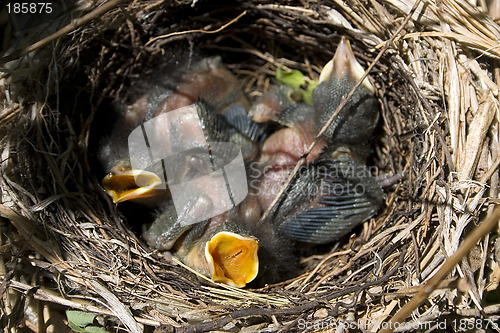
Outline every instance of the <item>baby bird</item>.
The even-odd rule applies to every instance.
[[[183,211],[179,216],[172,205],[167,205],[150,226],[144,228],[143,236],[150,246],[161,251],[171,251],[187,265],[202,274],[209,277],[214,281],[224,283],[236,287],[243,287],[255,279],[259,271],[259,259],[258,252],[260,244],[257,238],[249,234],[249,232],[233,221],[228,220],[229,212],[225,213],[202,222],[190,225],[183,225]]]
[[[192,148],[201,145],[198,138],[193,135],[182,149],[192,149],[172,167],[172,174],[176,174],[174,183],[184,186],[190,203],[180,210],[172,207],[172,202],[168,201],[161,205],[161,212],[150,226],[144,230],[143,235],[150,246],[162,250],[170,250],[186,264],[215,281],[238,287],[243,287],[254,280],[265,281],[275,281],[278,276],[287,271],[284,267],[289,265],[289,261],[281,260],[292,252],[287,250],[288,246],[283,244],[286,240],[279,237],[271,224],[257,225],[262,212],[260,204],[251,191],[242,202],[230,209],[196,223],[188,222],[199,219],[206,210],[221,206],[228,197],[236,197],[231,185],[226,182],[232,176],[224,176],[225,183],[215,183],[206,176],[215,170],[226,168],[232,158],[229,151],[212,146],[209,158],[205,158]],[[230,141],[234,129],[210,107],[201,102],[194,105],[197,111],[206,142],[223,142]],[[168,128],[155,127],[161,134],[162,142],[167,145],[171,139],[169,133],[177,134],[183,132],[177,127],[193,126],[185,120],[171,123]],[[195,193],[192,185],[181,185],[192,179],[197,180]],[[239,179],[239,186],[247,186],[246,175]]]
[[[216,282],[220,282],[235,287],[242,288],[249,284],[253,286],[260,286],[285,279],[295,274],[296,262],[290,242],[279,234],[273,225],[267,223],[259,224],[257,222],[261,215],[260,205],[253,195],[249,195],[243,202],[233,209],[205,221],[188,226],[182,226],[182,216],[178,216],[172,206],[166,206],[165,210],[161,212],[150,226],[144,228],[143,236],[151,247],[164,251],[170,251],[185,264]]]
[[[379,118],[379,110],[377,102],[374,96],[374,88],[367,78],[365,78],[350,100],[328,128],[324,136],[328,143],[328,149],[333,152],[339,147],[345,147],[350,150],[353,156],[364,164],[371,150],[371,139]],[[320,130],[330,117],[342,100],[349,92],[364,74],[364,70],[355,58],[348,40],[343,37],[331,61],[326,64],[320,75],[320,84],[313,90],[313,101],[316,117],[316,131]]]
[[[250,105],[236,78],[223,64],[219,56],[203,58],[186,71],[179,70],[182,75],[172,88],[170,76],[165,76],[166,80],[166,86],[173,90],[172,94],[163,100],[155,110],[155,114],[163,113],[183,107],[197,102],[203,100],[208,102],[219,112],[223,112],[236,105],[241,105],[246,111]],[[174,74],[174,78],[180,74]]]
[[[245,160],[255,159],[258,144],[265,132],[247,117],[248,102],[231,73],[221,65],[220,58],[208,58],[197,63],[188,71],[181,71],[172,78],[165,78],[159,86],[153,86],[138,97],[129,108],[120,108],[123,115],[113,133],[101,147],[100,156],[104,166],[111,171],[103,180],[103,186],[115,203],[131,200],[155,208],[157,215],[152,224],[144,227],[143,236],[151,247],[163,251],[171,251],[184,263],[215,281],[238,287],[242,287],[263,276],[266,253],[274,253],[275,240],[268,242],[273,231],[255,227],[255,222],[260,218],[261,209],[257,200],[250,195],[243,202],[232,209],[205,219],[204,214],[225,201],[235,199],[235,192],[213,182],[206,176],[232,162],[234,155],[222,146],[213,145],[218,142],[232,143],[239,147]],[[187,205],[179,207],[174,205],[173,186],[179,187],[193,179],[197,181],[196,195],[190,196],[186,186]],[[173,147],[183,154],[175,154],[165,159],[155,160],[150,154],[155,154],[154,146]],[[138,147],[131,138],[137,130],[141,136],[143,129],[147,136],[147,144]],[[127,157],[131,148],[134,152],[134,159]],[[178,115],[178,110],[196,110]],[[168,186],[164,185],[168,175]],[[244,183],[246,187],[246,178],[243,174]]]
[[[307,164],[295,175],[285,195],[279,200],[269,220],[276,225],[281,235],[303,242],[318,244],[328,243],[339,239],[357,225],[374,215],[383,202],[383,192],[368,168],[364,164],[370,152],[370,141],[378,119],[378,110],[371,83],[365,79],[352,98],[331,124],[306,159]],[[258,184],[261,194],[259,198],[262,208],[267,209],[298,160],[302,156],[343,98],[354,86],[365,72],[355,58],[348,41],[342,38],[333,58],[325,67],[320,76],[320,84],[313,90],[313,108],[291,103],[284,107],[282,94],[276,98],[278,102],[274,103],[269,102],[270,95],[265,96],[260,102],[265,101],[266,108],[259,106],[253,108],[254,115],[258,115],[258,119],[271,119],[285,126],[270,136],[263,145],[260,161],[264,173]],[[296,109],[301,109],[302,116],[297,116]],[[271,109],[272,104],[280,110]]]
[[[350,231],[356,226],[374,215],[383,203],[383,191],[367,167],[356,161],[348,151],[340,153],[337,149],[335,158],[324,155],[320,156],[317,160],[309,164],[293,179],[286,196],[280,201],[278,209],[281,220],[277,220],[280,232],[286,236],[299,241],[316,244],[325,244],[339,239]]]
[[[249,108],[249,103],[233,74],[222,64],[219,56],[200,59],[189,68],[174,69],[167,75],[163,72],[142,82],[137,83],[127,98],[133,101],[128,107],[120,103],[117,107],[120,116],[110,136],[101,142],[98,157],[108,174],[103,181],[103,186],[115,203],[131,200],[155,206],[164,199],[168,199],[170,195],[168,191],[159,191],[158,187],[160,180],[156,173],[143,170],[133,170],[129,159],[128,138],[131,132],[141,124],[157,116],[179,108],[189,106],[201,100],[218,112],[224,112],[228,115],[226,120],[224,116],[217,117],[217,123],[223,122],[226,124],[234,118],[232,115],[241,109],[245,110]],[[232,137],[242,148],[245,159],[256,155],[257,144],[239,130],[233,130]],[[140,175],[140,187],[133,181]],[[257,132],[256,128],[248,129]],[[154,85],[148,81],[155,81]],[[211,120],[207,123],[216,123]],[[235,126],[229,126],[232,130]]]
[[[112,171],[102,183],[114,201],[142,200],[156,209],[157,215],[152,224],[144,227],[143,236],[150,246],[161,251],[170,251],[187,265],[216,282],[220,282],[236,287],[274,282],[297,269],[290,240],[317,244],[323,244],[337,240],[376,212],[383,202],[383,192],[365,164],[370,148],[369,142],[378,118],[378,112],[371,84],[366,80],[307,157],[306,164],[294,177],[285,195],[280,199],[268,220],[260,221],[263,211],[268,209],[292,169],[313,141],[329,117],[363,73],[347,41],[343,38],[332,60],[321,73],[320,83],[313,92],[313,106],[299,102],[285,86],[277,88],[252,107],[253,122],[246,113],[248,105],[235,81],[226,77],[218,90],[217,81],[227,73],[212,61],[204,61],[176,77],[174,89],[153,90],[133,104],[134,114],[123,121],[127,127],[150,128],[149,142],[162,142],[164,146],[176,145],[184,153],[173,156],[173,161],[153,160],[145,148],[139,154],[139,164],[149,167],[132,168],[133,161],[124,157],[123,140],[109,140],[103,151],[103,163]],[[239,177],[249,184],[248,195],[239,204],[233,200],[233,190],[224,175],[225,186],[220,186],[203,178],[228,164],[234,157],[230,150],[209,148],[209,154],[197,151],[204,142],[230,142],[241,149],[247,170],[247,176]],[[197,179],[195,196],[186,193],[187,204],[180,208],[173,205],[175,200],[169,189]],[[166,122],[161,119],[184,107],[195,109],[193,116]],[[229,198],[234,207],[207,217],[206,213]],[[255,122],[276,122],[280,127],[269,136],[266,128]],[[166,187],[166,174],[175,176]],[[180,133],[190,133],[187,141]],[[155,126],[147,125],[155,119]],[[196,130],[201,123],[201,132]]]
[[[215,111],[213,107],[204,102],[198,102],[193,105],[159,115],[144,124],[151,149],[145,146],[137,146],[130,140],[131,158],[132,163],[144,163],[144,168],[137,169],[138,175],[147,179],[140,185],[141,178],[129,179],[137,193],[149,191],[153,185],[147,182],[155,176],[158,181],[158,186],[168,180],[168,188],[172,195],[156,203],[158,215],[150,226],[144,226],[143,237],[151,247],[163,251],[171,251],[183,262],[200,273],[209,277],[214,281],[224,283],[236,287],[243,287],[248,283],[256,279],[261,270],[259,250],[263,239],[252,228],[252,223],[257,221],[261,213],[260,206],[249,196],[238,206],[237,192],[242,190],[234,187],[234,174],[232,170],[236,154],[225,146],[216,143],[229,143],[237,130],[228,123],[223,116]],[[156,161],[148,155],[155,154],[154,147],[160,147],[166,151],[171,148],[181,152]],[[116,176],[106,177],[103,184],[109,185]],[[246,187],[246,175],[237,179]],[[176,199],[184,198],[183,205],[178,206]],[[122,201],[129,200],[122,191]],[[177,117],[178,111],[195,111],[182,113]],[[227,206],[228,202],[232,203],[233,208]],[[143,195],[142,200],[151,199]],[[147,195],[153,195],[150,190]]]

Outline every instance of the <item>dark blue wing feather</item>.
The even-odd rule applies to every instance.
[[[350,156],[346,155],[336,160],[328,160],[322,159],[308,166],[306,172],[301,173],[300,177],[296,178],[288,196],[282,203],[282,212],[285,216],[285,220],[280,224],[279,229],[285,236],[304,242],[319,244],[326,243],[339,239],[355,227],[375,214],[383,202],[383,192],[375,179],[370,173],[369,169],[355,161]],[[291,203],[289,198],[293,198],[295,204]],[[316,186],[309,186],[312,182]]]

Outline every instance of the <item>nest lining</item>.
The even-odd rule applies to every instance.
[[[204,284],[173,259],[153,254],[127,226],[126,219],[99,187],[92,152],[92,131],[112,100],[131,84],[130,78],[152,69],[176,48],[221,55],[224,62],[240,79],[252,99],[268,89],[277,66],[299,69],[314,78],[330,58],[341,35],[348,35],[358,58],[365,68],[374,60],[381,46],[395,33],[414,4],[410,1],[382,1],[356,4],[351,8],[339,0],[330,6],[305,3],[280,5],[263,2],[240,2],[234,7],[202,2],[192,3],[135,2],[117,7],[49,46],[8,65],[1,92],[4,98],[1,214],[5,219],[1,266],[5,281],[11,280],[11,293],[20,299],[35,285],[39,288],[27,297],[116,317],[129,331],[140,331],[140,324],[186,329],[193,324],[199,332],[213,329],[298,330],[298,320],[372,319],[371,332],[386,318],[415,292],[413,288],[433,275],[446,257],[454,252],[465,235],[489,211],[498,196],[498,97],[495,41],[500,35],[500,28],[487,16],[465,2],[420,5],[402,31],[400,36],[370,72],[382,107],[382,120],[374,144],[372,163],[384,174],[406,173],[400,184],[386,193],[386,203],[380,213],[355,231],[355,235],[302,260],[307,272],[295,279],[256,290],[240,290]],[[498,258],[492,253],[492,236],[481,243],[446,280],[450,288],[436,290],[419,309],[419,316],[430,321],[451,314],[469,316],[494,311],[495,304],[479,303],[498,283]],[[13,302],[3,300],[4,313],[12,313]],[[452,287],[461,279],[468,282],[468,290]],[[77,7],[74,15],[90,9]]]

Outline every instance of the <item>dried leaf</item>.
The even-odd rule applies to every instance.
[[[466,180],[472,178],[474,175],[479,156],[484,143],[484,140],[488,132],[488,129],[496,112],[497,106],[493,97],[491,96],[488,100],[481,104],[477,113],[472,121],[469,125],[469,132],[467,136],[465,147],[458,170],[458,176],[459,180]]]

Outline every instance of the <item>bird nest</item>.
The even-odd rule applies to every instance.
[[[437,1],[387,0],[319,3],[305,2],[240,1],[229,6],[212,1],[91,1],[56,8],[53,15],[18,33],[18,40],[1,59],[3,75],[1,83],[1,216],[0,255],[1,326],[11,328],[26,326],[36,331],[68,323],[61,310],[71,309],[99,315],[86,325],[137,332],[153,326],[160,332],[247,331],[315,331],[340,327],[373,332],[385,328],[419,331],[448,328],[459,330],[462,325],[496,325],[499,308],[500,250],[493,206],[498,201],[499,129],[498,71],[500,28],[484,9],[464,1]],[[154,252],[129,226],[125,215],[112,203],[99,184],[104,174],[97,172],[94,143],[113,101],[137,78],[182,51],[183,56],[198,53],[221,56],[227,67],[238,77],[251,101],[274,85],[276,68],[298,69],[314,80],[332,55],[342,36],[347,36],[360,63],[368,70],[381,106],[381,120],[373,141],[374,151],[369,161],[379,175],[403,175],[392,188],[385,191],[385,203],[379,213],[336,243],[316,249],[314,254],[301,258],[303,273],[292,279],[258,289],[237,289],[208,282],[173,258]],[[474,238],[482,220],[489,224]],[[405,313],[398,312],[406,304],[411,306]]]

